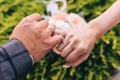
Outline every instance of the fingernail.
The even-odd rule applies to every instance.
[[[58,48],[59,51],[63,50],[62,49],[62,44],[60,44]]]
[[[61,49],[59,46],[58,48],[59,52]]]
[[[57,44],[54,48],[53,46],[53,50],[56,54],[60,54],[60,52],[57,48],[58,45]]]
[[[55,52],[59,55],[61,53],[59,52]]]
[[[63,67],[68,68],[70,68],[70,66],[65,64],[64,66],[63,64]]]

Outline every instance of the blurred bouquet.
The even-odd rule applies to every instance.
[[[84,19],[84,18],[77,14],[73,13],[68,14],[67,11],[67,1],[65,0],[51,0],[47,5],[46,9],[47,13],[48,14],[50,14],[48,16],[44,16],[45,19],[49,21],[49,23],[52,23],[56,25],[57,29],[67,30],[75,27],[79,27],[85,24],[86,22]],[[59,8],[59,3],[60,3],[64,4],[60,7]]]
[[[87,22],[83,19],[85,18],[83,18],[77,14],[73,13],[67,14],[69,13],[62,12],[64,13],[59,13],[50,17],[49,19],[49,23],[54,23],[56,25],[57,29],[66,30],[71,29],[77,27],[79,27],[85,24]]]

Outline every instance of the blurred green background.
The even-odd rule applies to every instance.
[[[108,80],[109,77],[110,79],[110,74],[113,70],[117,69],[120,65],[120,30],[119,26],[120,26],[118,23],[113,29],[109,31],[98,41],[97,41],[95,46],[88,59],[76,68],[70,68],[66,69],[61,66],[65,63],[63,57],[62,59],[59,55],[53,54],[55,53],[51,51],[45,58],[35,65],[33,70],[27,75],[25,80]],[[46,12],[46,4],[45,4],[41,1],[50,1],[48,0],[0,0],[0,45],[1,45],[7,41],[13,29],[22,18],[30,14],[34,13],[38,13],[42,15],[47,15]],[[87,22],[93,19],[103,13],[111,4],[115,2],[115,0],[67,0],[67,5],[68,13],[72,12],[77,13],[81,12],[82,11]]]

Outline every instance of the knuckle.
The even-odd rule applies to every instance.
[[[74,64],[73,67],[77,67],[78,65],[79,64]]]
[[[48,23],[49,25],[48,21],[44,20],[42,20],[38,23],[38,27],[43,29],[45,29],[43,28],[47,26],[48,28]]]
[[[78,43],[79,41],[78,37],[74,36],[74,38],[73,38],[75,43]]]
[[[61,51],[60,56],[64,58],[65,57],[63,51],[62,53]]]
[[[69,57],[65,58],[66,63],[67,62],[71,62],[71,58],[70,57],[68,58]]]
[[[32,14],[38,17],[40,17],[42,16],[38,13],[34,13]]]
[[[75,36],[71,33],[69,33],[68,36],[68,38],[71,38]]]
[[[66,56],[67,55],[65,50],[63,49],[60,54],[64,59]]]
[[[87,55],[84,59],[85,62],[88,58]]]
[[[86,47],[84,46],[80,46],[79,49],[81,51],[85,51],[86,53]]]
[[[80,47],[76,47],[75,49],[78,53],[80,51]]]
[[[46,20],[42,20],[41,23],[46,24],[48,25],[48,21]]]
[[[25,23],[24,22],[23,27],[25,27],[29,26],[29,23]]]
[[[86,61],[88,59],[86,58],[83,60]]]
[[[34,31],[35,33],[39,35],[43,35],[44,33],[44,29],[41,27],[45,25],[37,23],[30,23],[35,27],[31,27]],[[47,35],[42,36],[45,37]]]
[[[27,17],[26,17],[22,19],[22,21],[28,23],[33,21],[33,20]]]
[[[80,50],[77,50],[76,52],[76,56],[78,55],[82,55],[81,54]]]
[[[69,59],[66,58],[65,60],[66,62],[70,62]]]
[[[53,45],[51,41],[47,40],[43,42],[45,43],[44,44],[48,47],[52,47]]]
[[[42,34],[41,30],[40,30],[36,28],[32,28],[32,32],[37,36],[37,38],[41,37],[42,39]],[[41,31],[41,35],[40,33]]]
[[[52,23],[48,25],[52,26],[52,28],[56,28],[55,24],[52,24]]]
[[[54,44],[52,42],[48,42],[48,46],[52,46]]]

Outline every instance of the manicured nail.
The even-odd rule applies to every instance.
[[[63,65],[63,67],[67,68],[71,68],[70,67],[69,65]]]
[[[58,48],[59,51],[63,50],[62,49],[62,43],[61,43]]]
[[[54,46],[53,50],[56,54],[60,54],[60,51],[55,47]]]

